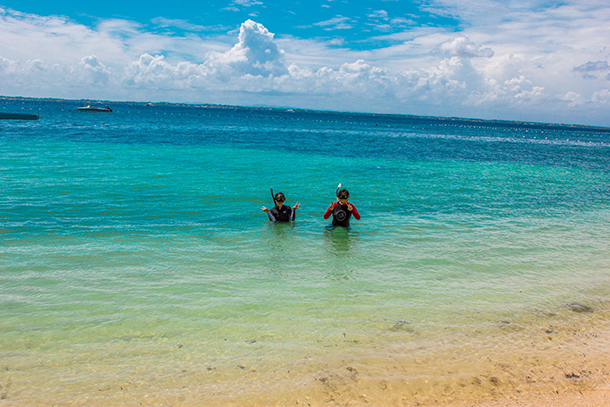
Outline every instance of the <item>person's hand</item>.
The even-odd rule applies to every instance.
[[[269,209],[264,206],[260,209],[266,213],[270,212],[269,211]]]
[[[300,203],[298,202],[293,206],[293,210],[297,210],[300,206]]]
[[[334,209],[335,207],[338,203],[339,202],[331,202],[330,207],[329,205],[329,209]]]
[[[353,210],[353,206],[352,204],[348,202],[347,204],[347,208],[350,212],[351,211]]]

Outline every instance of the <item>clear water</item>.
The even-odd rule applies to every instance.
[[[363,403],[372,396],[378,405],[397,403],[403,394],[423,404],[470,397],[455,390],[483,385],[515,387],[517,372],[534,371],[526,362],[533,352],[545,368],[538,381],[551,376],[559,358],[566,364],[575,357],[546,344],[567,341],[577,331],[604,324],[608,317],[610,209],[610,130],[555,126],[485,123],[427,118],[234,108],[116,104],[112,114],[77,113],[78,102],[0,100],[0,111],[42,114],[40,121],[0,121],[0,396],[10,405],[222,405],[318,403]],[[339,182],[347,188],[363,219],[353,220],[351,229],[331,229],[322,217]],[[271,224],[260,208],[272,205],[268,187],[284,192],[290,205],[301,202],[294,224]],[[573,303],[590,306],[595,312],[574,312]],[[501,372],[486,360],[512,365]]]

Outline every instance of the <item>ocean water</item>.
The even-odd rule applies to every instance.
[[[563,391],[604,373],[594,363],[607,359],[608,348],[596,341],[596,330],[607,328],[610,314],[610,130],[567,126],[285,110],[115,103],[111,114],[78,113],[79,102],[0,100],[0,112],[39,113],[40,121],[0,121],[0,405],[47,405],[429,405],[464,402],[536,391]],[[362,217],[348,228],[331,228],[323,216],[340,182],[349,192]],[[294,224],[272,224],[260,208],[273,205],[268,188],[285,192],[289,206],[301,202]]]

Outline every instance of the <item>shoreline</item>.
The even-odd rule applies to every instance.
[[[429,349],[384,347],[388,357],[384,359],[370,353],[375,346],[347,341],[332,347],[332,361],[326,353],[299,361],[272,366],[264,357],[236,366],[232,363],[210,366],[203,357],[176,359],[177,353],[148,364],[133,363],[117,365],[87,361],[83,358],[45,362],[47,374],[55,374],[45,379],[37,366],[25,364],[3,366],[0,378],[2,403],[13,406],[47,405],[128,406],[136,405],[153,406],[157,405],[223,407],[303,406],[316,407],[334,406],[473,407],[604,407],[610,405],[610,324],[607,320],[607,312],[602,311],[596,318],[582,325],[569,321],[560,329],[564,334],[555,338],[540,329],[541,325],[526,330],[506,333],[498,337],[497,350],[491,351],[488,344],[467,343],[448,348],[443,352],[430,354]],[[80,370],[89,374],[87,381],[78,378]],[[484,349],[477,353],[478,345],[483,345]],[[526,341],[531,341],[531,348],[527,348]]]

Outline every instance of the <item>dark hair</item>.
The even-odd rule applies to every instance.
[[[342,189],[337,192],[337,197],[345,199],[349,198],[349,191],[346,189]]]

